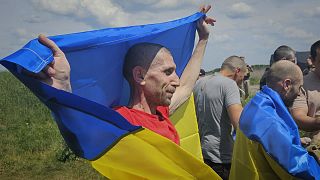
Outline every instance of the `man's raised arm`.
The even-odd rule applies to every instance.
[[[191,58],[190,59],[181,76],[180,81],[180,85],[176,90],[172,98],[171,104],[169,105],[170,113],[171,114],[182,104],[189,98],[192,92],[195,83],[198,77],[205,50],[209,36],[209,30],[208,26],[209,24],[213,26],[215,21],[214,19],[207,17],[203,18],[202,18],[197,21],[197,30],[199,38],[199,40],[193,53]],[[207,6],[202,6],[201,8],[201,12],[206,13],[210,10],[211,6],[209,5]]]

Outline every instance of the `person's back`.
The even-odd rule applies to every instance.
[[[243,59],[237,56],[231,56],[225,60],[222,65],[220,71],[217,75],[212,75],[199,79],[194,90],[196,110],[203,156],[205,163],[209,165],[214,170],[224,179],[227,179],[229,174],[232,153],[233,141],[231,134],[233,129],[237,127],[239,118],[242,110],[238,85],[242,83],[245,74],[247,70],[247,66]]]
[[[308,155],[308,153],[301,145],[298,128],[291,115],[287,107],[290,107],[299,93],[299,89],[303,83],[302,77],[302,73],[298,66],[288,61],[279,61],[272,66],[268,72],[267,77],[267,86],[264,86],[262,90],[256,94],[246,106],[243,111],[240,119],[233,153],[232,166],[230,175],[230,179],[237,179],[241,176],[244,179],[290,179],[301,178],[305,179],[320,178],[320,167],[312,156]]]
[[[210,75],[200,79],[196,86],[194,90],[194,95],[199,129],[201,140],[201,144],[203,151],[203,157],[217,163],[230,163],[231,159],[233,140],[231,135],[232,131],[232,125],[230,121],[226,107],[230,105],[238,102],[239,96],[239,91],[235,91],[237,88],[236,82],[230,79],[219,74],[215,75]]]

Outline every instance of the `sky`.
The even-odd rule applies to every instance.
[[[214,27],[211,27],[211,32],[202,67],[207,71],[220,67],[222,62],[228,57],[232,55],[244,56],[247,63],[251,65],[258,64],[268,64],[271,55],[278,46],[283,45],[287,45],[298,51],[308,51],[312,43],[320,39],[320,0],[243,0],[241,1],[235,0],[141,0],[0,0],[0,59],[16,51],[32,39],[36,38],[39,33],[43,33],[49,36],[54,35],[86,31],[111,27],[116,27],[163,22],[181,18],[195,13],[201,4],[211,4],[212,8],[208,14],[209,17],[214,17],[217,21]]]

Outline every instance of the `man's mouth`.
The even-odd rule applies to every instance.
[[[172,94],[174,94],[175,90],[169,90],[171,91],[167,91],[167,93]]]

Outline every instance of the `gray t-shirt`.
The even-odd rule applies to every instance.
[[[239,90],[237,85],[235,81],[219,74],[204,77],[198,80],[195,86],[194,91],[194,95],[199,129],[202,149],[203,157],[215,163],[231,163],[232,152],[233,148],[232,129],[232,125],[227,111],[227,107],[234,104],[241,104]]]

